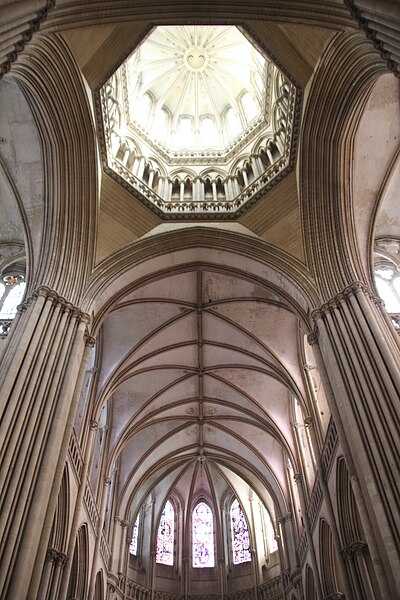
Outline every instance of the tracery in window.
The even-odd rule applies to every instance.
[[[382,300],[395,328],[400,332],[400,241],[396,238],[384,238],[375,241],[374,268],[375,283],[379,295]]]
[[[243,511],[237,499],[232,502],[230,513],[232,541],[233,559],[234,564],[239,564],[245,562],[251,561],[250,542],[248,527]]]
[[[215,562],[214,555],[213,522],[213,517],[211,509],[205,502],[199,502],[194,509],[192,515],[192,541],[193,567],[197,568],[214,567]]]
[[[140,517],[140,513],[138,513],[133,529],[132,538],[131,543],[129,547],[129,551],[132,555],[137,556],[138,552],[138,541],[139,533]]]
[[[13,287],[9,292],[5,299],[2,307],[0,313],[0,319],[13,319],[17,312],[17,307],[21,302],[23,298],[25,290],[26,282],[21,282]]]
[[[387,266],[381,266],[375,269],[375,280],[379,295],[385,303],[385,307],[388,313],[400,313],[400,275],[394,266]]]
[[[174,509],[169,499],[166,503],[160,519],[157,535],[156,554],[156,563],[173,566],[174,536]]]

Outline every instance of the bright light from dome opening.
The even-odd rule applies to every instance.
[[[194,218],[229,218],[257,199],[282,176],[284,171],[294,166],[293,137],[295,131],[293,124],[297,94],[296,89],[285,74],[235,26],[156,26],[100,90],[100,98],[104,130],[103,159],[106,172],[130,190],[147,206],[166,219],[190,214]]]
[[[183,149],[199,151],[211,147],[223,150],[225,146],[233,142],[238,133],[243,133],[254,120],[263,118],[263,100],[258,83],[265,79],[266,60],[235,26],[162,26],[155,29],[126,62],[126,95],[128,99],[129,122],[144,127],[147,134],[171,151]],[[239,117],[239,127],[234,129],[226,128],[225,113],[232,108]],[[158,113],[164,109],[170,114],[169,131],[158,127]],[[215,128],[210,139],[209,133],[210,120]]]

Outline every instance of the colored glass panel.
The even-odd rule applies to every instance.
[[[232,542],[233,554],[233,560],[234,564],[239,564],[245,562],[251,561],[250,544],[249,532],[245,517],[240,505],[237,499],[235,499],[232,504],[230,513],[231,519]]]
[[[133,555],[137,556],[138,546],[138,539],[139,529],[140,517],[140,513],[139,513],[136,519],[133,529],[132,540],[129,548],[129,552]]]
[[[210,508],[205,502],[200,502],[193,511],[192,516],[192,529],[193,543],[192,547],[193,555],[193,567],[195,568],[214,567],[215,562],[214,557],[213,523],[213,516]]]
[[[156,558],[156,563],[173,566],[174,534],[174,510],[170,501],[167,501],[160,519],[157,535]]]

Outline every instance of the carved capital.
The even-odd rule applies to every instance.
[[[319,331],[317,326],[315,323],[313,331],[312,331],[307,337],[308,344],[312,346],[318,343]],[[319,311],[314,311],[312,314],[312,318],[316,320],[318,318],[313,315]]]
[[[85,343],[87,347],[93,348],[95,345],[95,341],[96,341],[94,337],[87,334],[86,333],[85,339]]]
[[[367,547],[367,545],[364,541],[360,540],[356,540],[348,546],[341,549],[342,556],[347,561],[354,559],[355,556],[360,555],[364,552]]]
[[[104,485],[106,486],[110,485],[112,480],[111,479],[110,477],[106,476],[104,478]]]
[[[65,564],[67,558],[65,553],[59,551],[54,548],[48,548],[46,556],[46,559],[50,562],[58,564],[61,566]]]
[[[301,473],[294,473],[293,477],[296,484],[300,484],[302,482],[303,478]]]

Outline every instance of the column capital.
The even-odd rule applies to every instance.
[[[354,296],[358,294],[362,294],[377,305],[381,306],[382,302],[371,290],[367,285],[360,281],[355,281],[347,286],[335,296],[326,302],[319,308],[313,311],[311,314],[312,319],[314,323],[329,313],[340,307],[341,304],[347,301],[350,296]]]
[[[298,472],[299,473],[294,473],[294,475],[293,475],[295,483],[298,484],[302,483],[303,478],[302,474]]]
[[[312,332],[307,335],[307,338],[308,344],[312,346],[318,343],[319,331],[317,325],[315,324]],[[317,311],[314,311],[313,314],[314,316],[314,313]]]
[[[90,334],[86,334],[85,339],[85,343],[87,347],[93,348],[95,345],[96,340],[95,339],[94,337],[89,335]]]
[[[304,425],[307,427],[312,427],[314,424],[314,417],[310,415],[304,418]]]
[[[362,554],[366,550],[367,544],[361,540],[357,540],[353,542],[348,546],[344,547],[341,550],[343,557],[346,561],[348,561],[358,555]]]
[[[59,293],[45,285],[43,285],[34,290],[29,298],[27,298],[21,306],[21,310],[23,310],[35,300],[40,297],[48,299],[55,305],[59,305],[63,312],[69,312],[74,317],[87,324],[90,322],[90,315],[86,313],[62,296]]]
[[[104,479],[104,485],[106,486],[110,485],[112,480],[111,479],[109,476],[105,476]]]
[[[66,561],[66,554],[53,548],[49,547],[47,551],[46,558],[49,562],[53,562],[60,565],[64,565]]]

